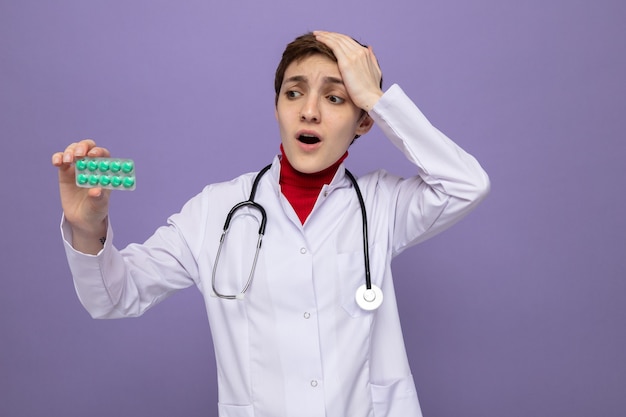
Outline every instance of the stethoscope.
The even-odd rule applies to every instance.
[[[241,300],[250,287],[254,275],[259,254],[261,247],[267,221],[267,215],[265,209],[259,204],[254,201],[255,196],[258,184],[262,176],[273,166],[270,164],[262,169],[255,177],[248,200],[239,203],[232,207],[227,216],[223,229],[212,272],[212,287],[214,295],[220,298],[232,300],[236,299]],[[242,290],[236,295],[228,295],[220,293],[216,288],[215,284],[217,267],[224,242],[233,216],[237,211],[244,207],[248,207],[258,210],[261,215],[257,244],[251,270],[246,283]],[[355,295],[355,299],[360,308],[367,310],[375,310],[382,304],[383,296],[381,289],[371,283],[369,259],[368,231],[366,209],[360,189],[354,176],[346,169],[345,172],[353,185],[356,192],[359,203],[362,216],[364,265],[365,271],[365,283],[358,288]]]

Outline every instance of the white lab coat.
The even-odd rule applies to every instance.
[[[233,205],[248,198],[254,174],[246,174],[226,183],[209,185],[142,245],[131,245],[120,252],[113,247],[111,225],[104,249],[96,256],[80,254],[72,248],[67,224],[63,224],[66,251],[80,300],[94,318],[138,316],[176,290],[196,285],[204,296],[217,357],[220,416],[225,417],[366,417],[416,417],[422,415],[404,347],[390,266],[392,258],[407,247],[429,238],[459,220],[488,193],[489,179],[476,160],[433,127],[400,88],[394,84],[369,113],[392,142],[417,166],[419,175],[404,180],[381,170],[357,179],[367,208],[372,282],[382,288],[385,301],[377,311],[362,311],[355,302],[355,290],[364,283],[364,268],[361,214],[356,194],[341,165],[331,184],[325,186],[304,226],[280,191],[278,156],[260,182],[255,200],[265,208],[269,220],[252,285],[243,300],[226,300],[212,296],[211,275],[225,217]],[[259,215],[254,210],[244,209],[235,216],[217,268],[216,289],[223,294],[238,294],[244,286],[254,257]]]

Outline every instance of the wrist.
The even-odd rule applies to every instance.
[[[107,236],[107,224],[105,220],[101,224],[95,227],[76,227],[75,225],[71,225],[72,247],[78,251],[83,253],[95,255],[103,249]]]
[[[107,223],[106,218],[94,224],[90,223],[84,224],[78,224],[69,222],[72,232],[73,236],[76,236],[86,240],[89,239],[93,239],[97,240],[104,236],[106,238],[107,228]]]
[[[380,91],[373,92],[366,97],[363,101],[362,109],[369,113],[376,104],[384,94],[382,90],[378,90]]]

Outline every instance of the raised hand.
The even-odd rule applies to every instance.
[[[380,85],[382,74],[376,58],[371,47],[364,47],[360,44],[348,36],[338,33],[322,31],[314,31],[317,40],[327,45],[332,50],[336,57],[338,62],[338,67],[349,95],[353,102],[360,108],[369,112],[383,94]]]
[[[105,237],[106,231],[106,219],[108,215],[108,207],[110,191],[99,188],[83,188],[76,186],[75,181],[74,162],[78,159],[86,156],[93,157],[109,157],[110,153],[106,148],[98,147],[92,139],[87,139],[69,145],[63,152],[57,152],[52,155],[52,164],[58,168],[60,193],[62,206],[66,221],[71,225],[73,235],[72,239],[73,247],[82,252],[96,254],[102,247],[101,238]]]

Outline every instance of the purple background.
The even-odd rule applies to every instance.
[[[488,0],[284,1],[0,1],[0,131],[3,159],[0,254],[0,416],[216,416],[215,366],[208,325],[200,294],[194,289],[180,292],[139,319],[94,321],[85,313],[75,296],[58,231],[60,212],[55,170],[50,164],[50,155],[76,140],[91,136],[118,156],[135,158],[140,176],[136,192],[114,194],[111,212],[118,246],[144,239],[204,185],[263,167],[278,150],[279,140],[273,112],[273,73],[285,44],[302,32],[319,28],[342,31],[374,47],[384,71],[386,88],[395,81],[415,100],[432,122],[480,160],[492,179],[492,193],[482,206],[456,227],[400,256],[394,263],[400,309],[413,371],[425,417],[580,416],[622,417],[626,409],[626,256],[624,115],[626,108],[626,3],[622,0],[530,0],[521,2]],[[413,171],[400,153],[375,128],[353,146],[347,164],[357,175],[381,167],[406,176]]]

